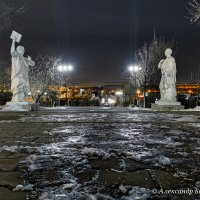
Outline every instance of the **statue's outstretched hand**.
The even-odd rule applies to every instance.
[[[35,66],[35,63],[30,56],[27,56],[27,60],[29,65],[31,66]]]
[[[30,61],[32,61],[31,57],[29,56],[26,58]]]
[[[160,62],[161,65],[164,61],[164,60],[163,58]]]
[[[159,63],[158,68],[161,68],[162,62],[163,64],[164,60],[163,58]]]

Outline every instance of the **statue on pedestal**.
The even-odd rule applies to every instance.
[[[176,63],[174,57],[170,56],[172,55],[172,50],[169,48],[165,50],[165,53],[166,59],[161,60],[158,66],[159,69],[161,69],[161,73],[162,75],[159,87],[160,88],[160,92],[161,98],[159,101],[166,102],[176,102],[176,98],[177,94],[176,89]]]
[[[29,71],[29,66],[35,66],[35,62],[33,61],[32,60],[30,56],[24,58],[24,54],[25,50],[23,46],[19,46],[15,49],[15,43],[18,42],[18,43],[21,41],[22,35],[14,31],[13,31],[10,38],[12,39],[12,43],[11,50],[10,52],[12,57],[11,76],[11,91],[13,94],[11,102],[7,102],[5,106],[0,110],[4,112],[7,111],[14,111],[12,112],[21,111],[30,111],[32,108],[33,102],[27,101],[26,102],[26,97],[28,97],[28,93],[30,92],[29,77],[28,73]]]
[[[15,50],[15,42],[20,42],[21,38],[21,35],[14,31],[13,32],[11,36],[12,41],[11,52],[12,59],[11,76],[11,92],[13,93],[12,102],[24,102],[30,91],[29,78],[28,74],[29,68],[29,66],[33,66],[35,65],[34,60],[33,62],[30,56],[27,57],[27,59],[24,55],[25,50],[23,46],[18,46]]]

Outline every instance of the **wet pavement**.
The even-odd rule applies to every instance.
[[[200,199],[200,112],[165,112],[159,113],[146,110],[137,110],[125,108],[85,108],[78,107],[76,108],[51,109],[38,112],[26,113],[20,112],[16,113],[0,112],[0,199],[9,200],[35,199],[46,200],[99,200],[172,199]]]

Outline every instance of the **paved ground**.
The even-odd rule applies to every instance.
[[[81,200],[107,200],[111,199],[115,200],[156,199],[200,199],[200,164],[199,160],[200,148],[200,115],[196,112],[162,113],[157,113],[149,111],[132,110],[125,108],[83,108],[79,107],[41,111],[36,113],[6,113],[0,112],[0,199],[7,200],[39,199],[52,200],[68,200],[66,199]]]

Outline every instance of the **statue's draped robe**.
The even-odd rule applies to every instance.
[[[32,65],[31,61],[28,60],[22,55],[16,51],[13,53],[11,53],[12,57],[11,78],[11,92],[13,93],[12,102],[21,102],[25,100],[25,98],[30,90],[29,80],[28,73],[29,69],[29,65]]]
[[[168,57],[170,58],[166,58],[162,64],[161,63],[161,67],[160,65],[162,75],[160,83],[160,89],[161,99],[159,100],[163,101],[172,102],[176,102],[176,98],[177,94],[176,89],[176,63],[174,58],[172,57]]]

